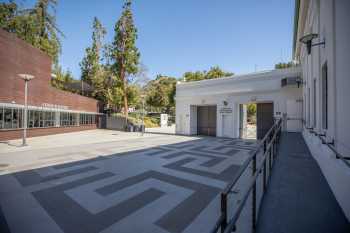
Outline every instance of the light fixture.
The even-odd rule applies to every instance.
[[[304,82],[303,79],[299,77],[296,78],[297,87],[299,88],[300,86],[305,84],[305,80]]]
[[[308,55],[311,54],[311,50],[312,46],[325,45],[325,39],[323,42],[319,42],[319,43],[312,44],[312,40],[318,37],[319,35],[315,33],[312,33],[305,35],[299,39],[299,41],[307,46],[307,51]]]

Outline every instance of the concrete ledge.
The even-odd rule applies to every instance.
[[[335,154],[325,145],[323,145],[320,139],[306,131],[304,131],[303,134],[304,139],[312,155],[315,159],[320,167],[322,172],[326,179],[335,197],[343,211],[348,220],[350,221],[350,182],[350,170],[341,160],[336,158]]]

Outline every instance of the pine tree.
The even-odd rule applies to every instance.
[[[115,26],[115,33],[114,40],[112,44],[112,50],[111,54],[113,63],[113,71],[118,79],[120,79],[122,83],[123,96],[124,108],[124,114],[127,120],[128,114],[128,78],[129,76],[137,73],[140,54],[136,46],[137,30],[134,24],[132,11],[131,10],[131,0],[126,0],[123,7],[123,11],[121,17],[117,22]]]
[[[81,70],[81,79],[89,84],[94,88],[93,95],[96,98],[103,101],[105,96],[104,91],[104,79],[105,74],[104,69],[101,64],[101,55],[102,43],[103,39],[106,34],[106,29],[102,25],[100,21],[95,17],[93,22],[92,45],[91,47],[86,48],[86,54],[81,63],[80,62]]]

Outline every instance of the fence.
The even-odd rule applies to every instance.
[[[257,202],[257,181],[260,173],[263,173],[262,182],[262,192],[259,200],[261,200],[264,193],[265,193],[274,160],[277,153],[282,127],[282,119],[278,119],[263,138],[255,150],[239,169],[231,183],[225,188],[221,194],[221,213],[216,222],[211,232],[215,233],[221,230],[221,233],[228,233],[237,230],[236,224],[241,215],[243,209],[246,205],[249,195],[252,199],[252,219],[251,217],[252,225],[252,231],[255,232],[256,228],[257,216],[259,205]],[[242,195],[242,198],[229,219],[228,210],[228,196],[236,192],[233,189],[241,178],[244,173],[247,172],[250,164],[251,164],[251,175],[249,178],[248,184]],[[257,158],[259,154],[261,157]]]

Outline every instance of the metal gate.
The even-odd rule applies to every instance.
[[[273,111],[274,113],[273,107],[273,103],[257,103],[257,139],[262,139],[273,125],[274,124]]]
[[[216,136],[217,108],[216,106],[198,106],[197,109],[197,134],[200,135],[212,136]]]

